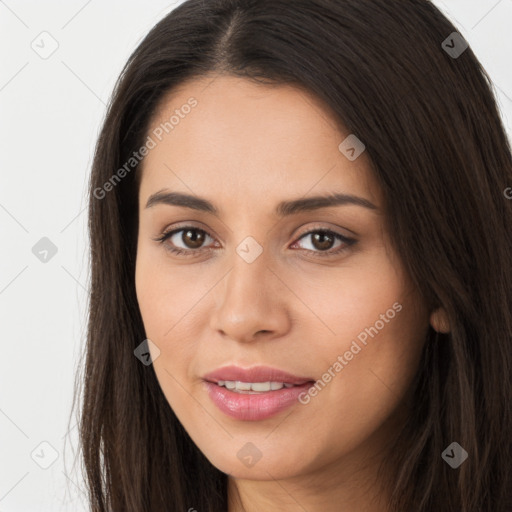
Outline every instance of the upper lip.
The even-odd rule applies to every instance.
[[[284,371],[275,368],[264,366],[257,366],[246,369],[236,366],[225,366],[217,369],[203,376],[204,380],[216,383],[219,381],[238,381],[252,383],[269,382],[290,383],[288,384],[300,385],[314,380],[313,378],[296,376]]]

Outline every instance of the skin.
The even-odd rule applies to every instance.
[[[149,133],[193,97],[199,102],[144,158],[139,197],[139,226],[136,271],[136,290],[146,334],[160,351],[153,364],[156,376],[168,402],[195,443],[215,467],[229,475],[229,511],[384,511],[387,492],[375,474],[393,435],[407,416],[406,400],[417,369],[429,322],[439,328],[443,327],[443,311],[429,312],[406,275],[388,239],[383,197],[373,177],[367,152],[350,162],[337,147],[349,135],[319,99],[293,86],[270,87],[232,76],[214,75],[187,82],[167,95],[151,121]],[[270,365],[297,375],[320,379],[364,329],[374,325],[397,302],[403,307],[308,404],[297,404],[263,421],[240,421],[227,416],[211,401],[203,386],[203,374],[225,365]],[[353,194],[373,202],[376,211],[355,205],[334,206],[280,218],[273,213],[278,202],[334,192]],[[160,203],[146,209],[147,198],[163,189],[195,195],[209,200],[220,210],[218,215]],[[339,255],[321,257],[322,247],[307,233],[321,227],[358,240]],[[154,239],[175,228],[190,226],[208,232],[201,246],[181,232],[162,244]],[[262,247],[263,253],[250,264],[237,254],[236,247],[249,235]],[[249,441],[261,452],[261,460],[247,468],[236,454]],[[173,245],[197,253],[193,256],[173,255],[164,247]],[[336,239],[323,252],[335,250],[344,244]]]

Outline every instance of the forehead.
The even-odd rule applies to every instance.
[[[354,161],[349,161],[339,150],[340,143],[350,134],[322,101],[304,89],[289,85],[264,85],[239,77],[214,75],[185,82],[164,97],[150,123],[148,134],[156,144],[143,160],[142,168],[141,197],[146,197],[157,189],[166,188],[182,190],[212,197],[226,196],[232,203],[234,197],[243,197],[248,201],[257,197],[277,201],[283,198],[334,191],[360,194],[379,204],[379,192],[373,180],[368,155],[364,153]]]

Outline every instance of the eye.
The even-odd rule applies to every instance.
[[[174,254],[189,256],[196,254],[204,249],[201,247],[208,238],[213,239],[206,231],[200,229],[192,226],[187,226],[173,230],[164,234],[155,240],[164,245],[165,249]],[[184,244],[181,248],[179,244]],[[167,241],[171,241],[170,245]]]
[[[163,234],[154,240],[159,242],[170,252],[177,255],[189,256],[193,256],[205,250],[210,250],[202,245],[209,239],[216,241],[205,231],[193,226],[185,226]],[[349,238],[333,231],[327,229],[319,228],[303,234],[297,241],[292,244],[291,248],[296,248],[299,244],[300,240],[310,238],[310,248],[303,248],[308,252],[320,257],[333,256],[348,250],[350,246],[356,243],[355,239]],[[219,243],[215,243],[219,248]],[[335,242],[340,242],[337,246]]]
[[[298,245],[300,240],[310,238],[309,246],[312,248],[304,248],[309,252],[315,253],[315,256],[320,256],[320,257],[337,255],[348,249],[352,245],[356,243],[356,239],[349,238],[333,231],[325,229],[314,229],[302,235],[299,240],[292,245],[292,248]],[[335,245],[338,240],[339,244]]]

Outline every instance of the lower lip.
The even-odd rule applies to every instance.
[[[308,389],[315,383],[309,382],[299,386],[295,386],[288,388],[283,387],[282,389],[254,394],[233,392],[224,387],[208,381],[204,381],[209,395],[212,400],[222,412],[231,417],[239,420],[248,421],[257,421],[266,419],[271,417],[286,409],[298,401],[299,396],[303,393],[307,393]]]

